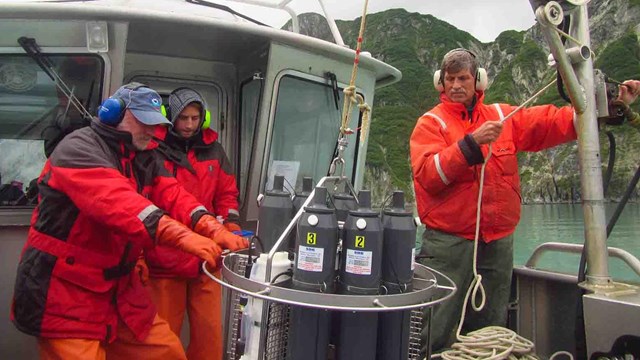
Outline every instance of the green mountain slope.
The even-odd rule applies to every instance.
[[[432,16],[408,12],[402,9],[393,9],[368,15],[363,48],[374,56],[400,69],[404,76],[399,83],[377,90],[368,151],[366,186],[372,189],[375,198],[379,203],[393,189],[405,190],[411,199],[412,188],[408,146],[408,140],[418,117],[438,103],[438,95],[432,85],[433,72],[438,69],[443,55],[452,48],[463,47],[473,50],[478,56],[480,62],[488,71],[491,83],[486,95],[486,102],[505,102],[518,105],[556,76],[547,64],[548,46],[544,42],[537,26],[527,31],[505,31],[490,43],[482,43],[469,34]],[[596,55],[595,65],[614,79],[640,78],[640,46],[638,40],[640,29],[640,0],[592,0],[589,4],[592,48]],[[519,155],[524,202],[579,201],[580,193],[576,144],[572,143],[538,153]],[[640,137],[637,130],[626,126],[614,129],[618,142],[618,160],[609,194],[614,199],[621,195],[640,160],[638,153]],[[330,33],[323,18],[316,14],[301,15],[303,33],[330,40]],[[346,44],[354,48],[360,22],[359,18],[352,21],[337,21]],[[538,99],[537,103],[567,104],[560,98],[556,89],[551,89]],[[606,161],[608,154],[607,137],[601,136],[602,158]]]

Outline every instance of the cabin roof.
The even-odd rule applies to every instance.
[[[224,11],[176,0],[99,0],[79,2],[23,1],[0,1],[0,18],[13,19],[89,20],[110,21],[123,21],[131,23],[134,29],[144,26],[150,26],[156,29],[162,28],[173,29],[170,36],[179,36],[180,32],[201,30],[202,34],[190,34],[204,41],[210,41],[216,44],[225,44],[237,47],[239,43],[244,47],[250,48],[254,44],[266,41],[272,41],[331,57],[341,61],[352,62],[356,51],[327,41],[283,30],[256,24],[240,18]],[[364,53],[360,61],[360,66],[375,72],[377,88],[399,81],[401,77],[400,71],[393,67]],[[159,39],[149,39],[151,44]]]

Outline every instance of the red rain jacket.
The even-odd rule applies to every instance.
[[[231,165],[221,144],[217,142],[218,134],[210,129],[204,129],[189,139],[184,139],[169,131],[164,128],[159,128],[155,136],[162,140],[157,151],[163,154],[165,168],[175,176],[180,184],[203,204],[209,212],[221,217],[226,221],[237,222],[239,217],[238,206],[238,191]],[[195,278],[199,275],[201,260],[195,256],[162,245],[145,251],[145,256],[151,275],[157,277],[172,277]]]
[[[157,226],[164,209],[173,218],[186,224],[194,224],[206,211],[195,198],[185,191],[162,165],[161,159],[152,151],[136,152],[131,144],[131,135],[95,122],[89,126],[71,133],[60,142],[45,165],[39,179],[39,203],[32,216],[31,226],[18,268],[11,314],[14,324],[20,331],[36,336],[48,338],[77,338],[113,341],[119,316],[140,341],[147,336],[156,312],[147,291],[142,286],[138,275],[131,271],[143,248],[154,247]]]

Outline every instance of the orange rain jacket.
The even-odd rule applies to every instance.
[[[470,134],[486,121],[498,120],[509,114],[516,107],[506,104],[484,105],[484,92],[477,92],[477,102],[469,111],[463,104],[451,102],[445,94],[440,95],[441,103],[419,118],[410,139],[410,152],[417,206],[421,221],[429,228],[474,240],[481,166],[488,151],[488,146],[479,146]],[[520,218],[520,184],[516,154],[520,151],[538,151],[577,139],[573,122],[575,113],[571,107],[558,108],[551,105],[542,105],[524,109],[505,122],[502,133],[492,147],[492,154],[486,166],[482,204],[480,234],[483,241],[488,242],[504,237],[514,232]]]

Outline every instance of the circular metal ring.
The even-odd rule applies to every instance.
[[[563,10],[560,4],[554,1],[551,1],[544,6],[544,14],[547,21],[552,25],[557,26],[561,24],[563,20],[564,16]]]
[[[422,307],[428,307],[444,301],[451,297],[456,290],[456,285],[452,280],[443,274],[419,264],[416,264],[415,275],[413,282],[413,290],[407,293],[388,295],[345,295],[339,294],[317,293],[296,290],[274,284],[269,284],[259,281],[248,279],[234,271],[243,255],[238,253],[231,253],[223,258],[222,267],[222,278],[218,279],[207,270],[206,262],[201,266],[205,274],[224,287],[259,299],[298,306],[330,310],[374,312],[416,309]]]

